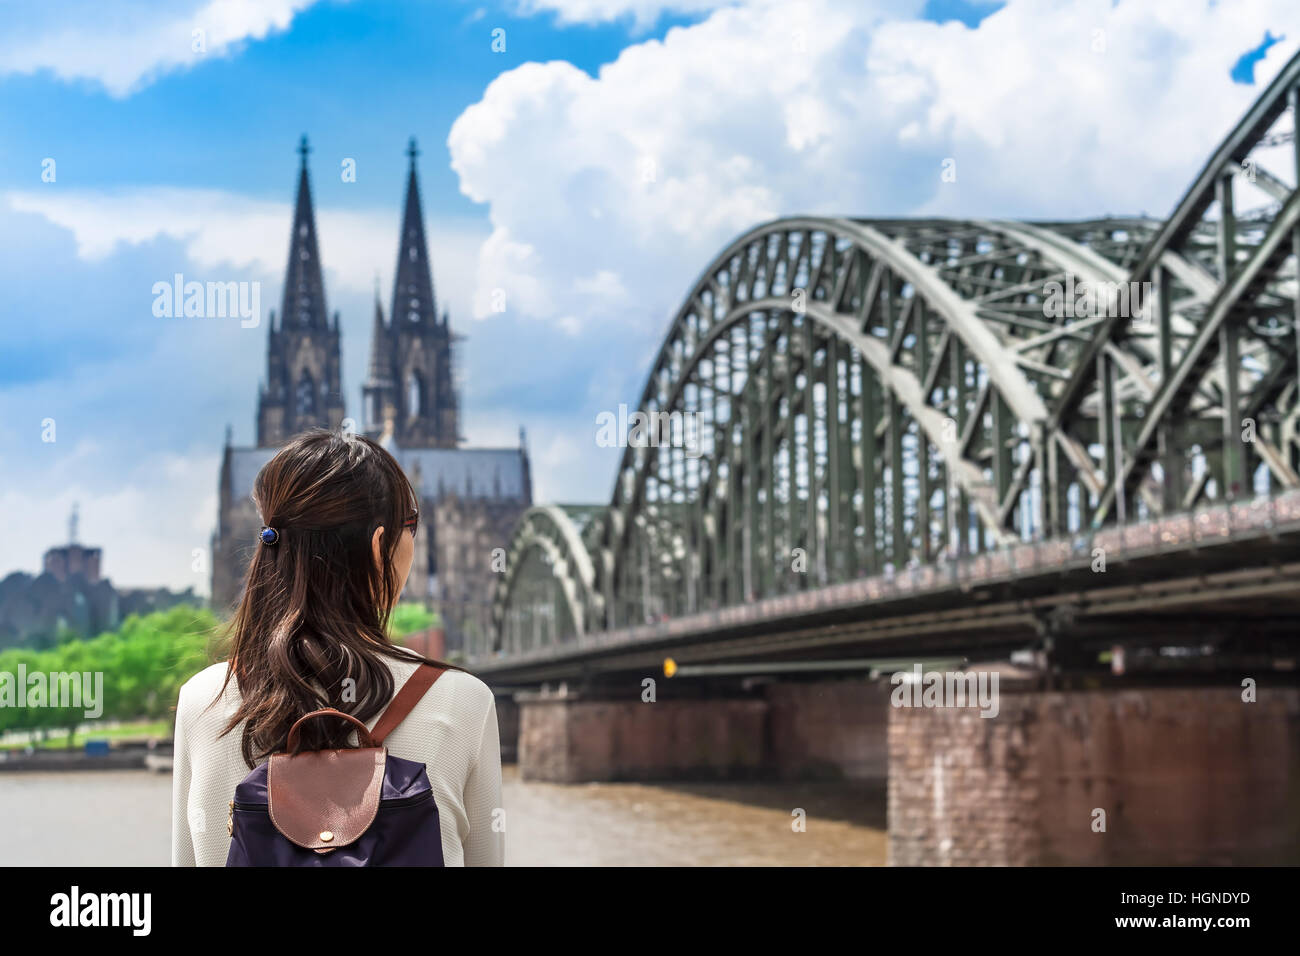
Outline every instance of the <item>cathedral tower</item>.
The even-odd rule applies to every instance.
[[[459,402],[453,377],[453,347],[455,339],[445,310],[439,318],[422,215],[416,165],[418,151],[413,137],[407,152],[410,162],[391,311],[386,324],[377,300],[368,379],[363,388],[366,428],[372,435],[382,430],[387,406],[394,408],[394,438],[401,448],[456,448],[460,442]]]
[[[461,447],[458,397],[453,378],[456,335],[450,331],[447,313],[438,313],[420,201],[414,139],[407,152],[410,160],[391,311],[386,320],[376,284],[369,362],[362,390],[364,431],[392,453],[408,477],[419,500],[420,521],[404,600],[427,601],[442,617],[448,651],[486,635],[490,627],[486,599],[497,577],[481,556],[509,543],[512,528],[531,503],[531,473],[526,447],[510,448]],[[340,338],[337,314],[329,320],[307,166],[306,137],[300,147],[302,159],[281,312],[270,321],[266,379],[259,399],[256,446],[236,446],[228,427],[219,475],[218,519],[212,542],[212,607],[225,614],[238,602],[252,556],[260,546],[261,517],[251,496],[257,475],[288,438],[313,425],[338,430],[345,414],[340,384]]]
[[[319,248],[307,167],[308,144],[305,135],[300,143],[301,165],[281,310],[278,320],[272,312],[268,344],[267,376],[260,395],[258,414],[258,446],[277,446],[299,432],[312,427],[340,428],[345,413],[341,383],[339,316],[335,313],[332,324],[328,320]]]

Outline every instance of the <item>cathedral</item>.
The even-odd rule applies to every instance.
[[[349,425],[384,445],[400,462],[421,499],[416,555],[403,599],[424,602],[443,616],[448,651],[487,628],[489,599],[496,579],[490,566],[493,549],[506,547],[515,521],[531,502],[530,465],[521,429],[520,448],[462,448],[457,388],[453,377],[455,336],[446,310],[438,312],[422,214],[416,164],[418,153],[412,140],[393,296],[387,320],[377,290],[367,376],[362,388],[361,423]],[[219,515],[212,541],[212,605],[219,612],[228,611],[237,600],[261,524],[250,496],[257,473],[286,439],[311,427],[343,428],[347,417],[341,374],[339,313],[328,313],[307,164],[308,146],[304,136],[288,260],[280,311],[270,313],[266,376],[258,397],[256,447],[233,447],[228,427],[219,478]]]

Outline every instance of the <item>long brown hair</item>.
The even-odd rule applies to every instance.
[[[460,669],[395,645],[387,635],[389,615],[403,582],[396,580],[393,558],[407,523],[418,507],[418,498],[397,461],[383,448],[366,437],[343,435],[317,429],[294,437],[261,469],[252,494],[264,526],[275,529],[279,539],[258,544],[248,570],[243,594],[230,626],[230,661],[222,691],[234,675],[242,701],[220,736],[244,722],[241,752],[250,768],[266,755],[284,749],[290,726],[305,713],[330,706],[366,720],[380,712],[394,695],[394,679],[383,657]],[[348,725],[343,720],[319,719],[303,725],[301,750],[347,747]],[[374,560],[372,536],[382,526],[379,563]]]

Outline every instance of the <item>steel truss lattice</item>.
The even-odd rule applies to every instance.
[[[1296,263],[1300,248],[1300,146],[1292,132],[1300,81],[1300,56],[1287,65],[1210,158],[1168,220],[1110,218],[1078,222],[790,217],[760,226],[735,240],[705,269],[671,323],[637,407],[651,419],[674,423],[666,442],[626,447],[607,508],[533,507],[520,521],[494,601],[494,632],[470,657],[499,655],[584,639],[606,631],[981,551],[1191,509],[1201,503],[1300,487],[1300,395]]]

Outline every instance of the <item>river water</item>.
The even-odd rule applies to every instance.
[[[503,767],[503,802],[507,812],[507,865],[884,865],[886,852],[884,787],[845,783],[552,784],[520,781],[516,765]],[[165,865],[170,861],[170,775],[143,771],[95,771],[91,772],[11,772],[0,774],[0,865],[134,866]],[[795,809],[804,810],[805,830],[798,833],[791,827]]]

